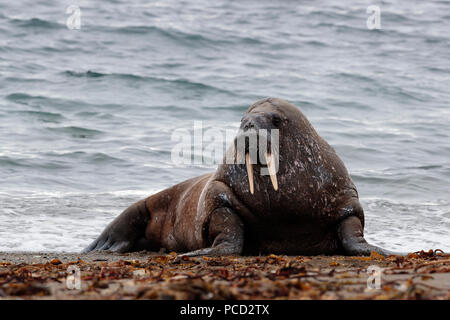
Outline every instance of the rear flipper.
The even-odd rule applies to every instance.
[[[384,256],[395,255],[407,255],[403,253],[398,253],[389,251],[367,243],[363,236],[363,230],[361,222],[359,218],[355,216],[350,216],[341,222],[338,228],[338,234],[346,254],[350,255],[369,256],[373,250],[374,251]]]
[[[98,238],[94,241],[86,248],[81,252],[86,253],[92,251],[103,250],[107,250],[115,252],[125,252],[134,251],[134,248],[138,243],[140,239],[144,238],[145,229],[150,218],[145,204],[145,200],[141,200],[128,208],[112,221],[105,229]]]

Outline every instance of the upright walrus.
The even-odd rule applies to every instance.
[[[268,98],[256,102],[249,108],[242,119],[238,136],[227,151],[226,159],[245,159],[240,163],[223,161],[215,172],[188,180],[162,191],[136,203],[120,214],[84,252],[103,250],[122,252],[146,249],[151,251],[165,248],[170,251],[183,252],[188,256],[205,255],[275,254],[304,255],[331,254],[369,255],[373,250],[385,256],[392,253],[369,244],[363,238],[364,216],[356,188],[343,163],[331,146],[318,135],[308,120],[295,106],[281,99]],[[247,139],[244,148],[238,148],[236,142],[238,137],[250,131],[256,132],[257,139],[267,139],[273,132],[277,132],[279,137],[277,148],[272,148],[269,140],[267,150],[258,150],[258,156],[253,156]],[[258,134],[266,129],[267,135]],[[269,174],[263,175],[261,170],[266,170]]]

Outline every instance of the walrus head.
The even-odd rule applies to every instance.
[[[278,190],[278,183],[277,174],[279,162],[279,132],[288,121],[287,117],[277,110],[266,110],[262,109],[254,110],[254,108],[245,113],[241,121],[240,129],[234,141],[234,152],[233,163],[240,164],[245,163],[247,172],[250,193],[254,195],[254,176],[255,166],[258,166],[260,175],[269,175],[274,190]]]
[[[323,215],[339,206],[352,197],[357,197],[356,189],[344,165],[331,146],[319,136],[305,116],[295,106],[284,100],[275,98],[267,98],[256,102],[250,106],[242,118],[239,130],[233,144],[227,151],[218,180],[226,182],[246,205],[254,211],[264,213],[268,211],[282,211],[288,214],[298,211],[309,212],[313,215]]]

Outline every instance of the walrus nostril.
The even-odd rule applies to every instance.
[[[252,121],[247,121],[244,125],[243,129],[245,130],[243,131],[247,131],[251,129],[254,129],[255,127]]]

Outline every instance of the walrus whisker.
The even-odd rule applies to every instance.
[[[277,179],[275,166],[275,162],[274,155],[266,152],[265,155],[267,166],[269,173],[270,177],[274,190],[278,190],[278,184]]]
[[[249,153],[246,153],[245,155],[246,161],[246,165],[248,176],[249,183],[250,189],[250,193],[253,194],[254,192],[254,188],[253,169],[253,165],[251,161],[251,158]]]

